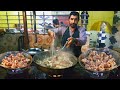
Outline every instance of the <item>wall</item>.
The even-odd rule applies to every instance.
[[[88,18],[89,22],[87,28],[89,31],[91,27],[95,22],[100,21],[106,21],[110,23],[111,26],[113,23],[113,21],[114,11],[88,11],[89,16],[89,20]],[[22,15],[22,11],[7,11],[0,11],[0,15],[6,15],[6,12],[9,14],[7,15],[17,15],[15,16],[8,16],[9,22],[10,23],[19,23],[18,20],[18,16],[17,17],[18,13],[19,12],[20,15]],[[0,20],[0,23],[7,23],[7,20]],[[0,27],[7,27],[7,24],[0,24]],[[0,19],[7,19],[6,16],[0,16]],[[23,18],[24,17],[20,16],[20,20],[21,18],[20,23],[24,23],[23,22],[23,20],[22,20]],[[9,26],[14,28],[14,24],[9,24],[11,25]],[[27,20],[27,23],[32,23],[31,22],[31,20]],[[27,15],[27,19],[30,19],[32,17],[28,16]],[[31,27],[30,24],[28,25],[29,29]],[[30,14],[30,13],[27,12],[27,14],[31,15]],[[17,20],[11,20],[13,19],[17,19]],[[37,22],[38,24],[38,20],[36,20]],[[32,22],[33,24],[33,21]]]
[[[100,21],[104,21],[108,22],[111,26],[113,25],[113,21],[114,11],[88,11],[89,16],[88,20],[89,22],[88,23],[87,30],[90,31],[91,26],[96,22]]]
[[[9,34],[5,34],[1,36],[0,37],[0,53],[3,53],[9,51],[18,51],[19,50],[19,46],[18,43],[19,45],[18,41],[19,37],[23,35],[21,34],[13,34],[15,33],[11,34],[13,33],[7,33]],[[49,38],[51,37],[47,34],[43,35],[44,34],[37,34],[37,42],[38,46],[37,47],[41,48],[42,45],[42,48],[46,49],[50,49],[51,43],[52,45],[53,38]],[[30,48],[34,48],[35,39],[35,35],[33,34],[29,34],[28,39],[29,37],[29,41],[30,43],[29,44]]]
[[[9,51],[18,51],[18,39],[20,35],[21,37],[21,34],[5,34],[1,36],[0,37],[0,53],[3,53]]]
[[[90,38],[91,39],[90,42],[91,45],[96,46],[92,44],[95,43],[96,45],[97,41],[97,35],[100,30],[100,27],[102,22],[99,21],[105,21],[107,24],[108,28],[105,30],[107,35],[106,43],[105,43],[108,48],[111,44],[109,38],[111,37],[111,33],[113,24],[114,11],[88,11],[89,16],[88,21],[87,31],[89,31],[91,33]]]
[[[120,48],[120,11],[116,11],[114,15],[113,21],[112,34],[111,39],[110,37],[111,41],[111,42],[114,48]]]
[[[0,28],[5,27],[7,28],[8,26],[7,23],[7,19],[6,12],[7,12],[7,15],[9,15],[8,18],[9,22],[8,20],[8,23],[12,23],[8,25],[10,26],[9,27],[14,28],[15,28],[14,24],[16,23],[20,23],[18,22],[18,18],[17,14],[18,16],[18,11],[5,11],[0,11],[0,23],[4,23],[5,24],[0,24]],[[22,12],[19,11],[20,15],[22,15]],[[22,23],[23,23],[23,20],[19,21]],[[12,16],[12,15],[16,15],[17,16]],[[19,18],[22,19],[22,17]],[[12,20],[13,18],[14,20]],[[2,15],[3,15],[3,16],[2,17]],[[15,20],[15,19],[16,19],[17,20]]]
[[[21,14],[20,19],[20,24],[23,24],[23,20],[22,11],[5,11],[0,11],[0,28],[4,27],[8,28],[7,22],[7,18],[6,13],[7,12],[8,18],[9,27],[11,28],[15,28],[15,24],[19,24],[18,14],[18,12],[20,16]],[[31,28],[31,18],[32,17],[28,16],[27,17],[28,21],[27,19],[28,27],[29,28]],[[27,14],[31,15],[28,13],[27,13]],[[33,19],[32,22],[33,24]],[[3,16],[2,17],[2,15],[3,15]],[[3,23],[5,24],[2,24]]]
[[[45,49],[49,49],[52,43],[53,39],[54,38],[52,38],[47,34],[37,34],[37,45],[34,44],[35,42],[35,35],[33,34],[29,34],[29,41],[30,43],[29,44],[31,48],[34,48],[34,45],[37,47],[40,47],[41,49],[41,47]]]
[[[91,36],[91,41],[96,41],[97,37],[97,33],[99,30],[98,29],[94,30],[91,30],[91,27],[95,22],[100,21],[104,21],[108,22],[112,27],[113,23],[117,18],[118,20],[118,17],[114,18],[114,21],[113,20],[114,15],[114,11],[88,11],[89,17],[89,22],[87,28],[87,30],[91,32],[92,33]],[[9,23],[13,23],[13,24],[9,24],[11,25],[9,26],[14,28],[14,22],[15,23],[18,23],[18,20],[10,20],[11,19],[18,19],[18,16],[10,16],[8,17],[9,19]],[[7,11],[8,15],[18,15],[18,11]],[[108,46],[107,44],[108,47],[110,43],[109,42],[109,36],[110,38],[109,30],[107,30],[107,42]],[[0,11],[0,15],[6,15],[6,11]],[[3,27],[7,27],[7,24],[0,24],[0,28]],[[7,23],[7,21],[5,20],[0,20],[0,23]],[[6,19],[6,16],[0,16],[0,19]],[[32,45],[34,41],[32,41],[30,43],[31,47],[34,47]],[[19,11],[20,15],[21,15],[22,15],[22,11]],[[29,23],[31,23],[31,21],[29,20],[26,21]],[[30,16],[28,16],[27,19],[30,19]],[[23,20],[21,20],[20,23],[23,23]],[[24,18],[21,16],[20,19]],[[32,26],[28,25],[29,28]],[[47,49],[49,46],[50,45],[47,46],[46,44]],[[114,46],[118,46],[116,45],[114,44]],[[119,13],[119,12],[120,11],[116,12]],[[45,46],[45,44],[42,45]],[[32,35],[31,37],[33,37]],[[34,38],[32,39],[34,40]]]

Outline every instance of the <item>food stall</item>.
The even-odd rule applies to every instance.
[[[23,19],[23,23],[22,28],[18,28],[21,29],[15,32],[19,31],[19,33],[10,33],[6,32],[1,34],[1,36],[0,41],[7,39],[5,40],[8,40],[3,42],[3,43],[12,42],[12,43],[8,50],[1,42],[0,42],[1,46],[0,61],[0,79],[116,79],[120,78],[120,67],[119,69],[120,61],[120,55],[118,49],[117,50],[105,49],[91,49],[91,48],[85,53],[81,54],[79,58],[76,58],[73,54],[69,52],[65,52],[61,50],[59,51],[55,51],[53,54],[50,49],[53,39],[54,38],[50,38],[48,34],[46,32],[45,19],[44,17],[43,19],[43,28],[44,32],[42,33],[39,32],[36,27],[36,12],[34,11],[33,10],[31,22],[35,22],[31,24],[31,28],[29,31],[28,27],[26,11],[22,11]],[[105,67],[103,71],[96,71],[99,69],[92,69],[92,66],[88,66],[92,63],[94,67],[93,63],[98,64],[98,61],[95,61],[97,59],[103,58],[108,57],[106,61],[104,63],[108,61],[108,59],[111,59],[110,66],[107,64],[107,70]],[[10,27],[8,22],[8,29],[4,31],[13,31],[9,29],[11,28]],[[19,20],[19,25],[16,25],[16,27],[20,27],[20,22]],[[88,59],[93,61],[95,62],[89,62],[87,61]],[[84,64],[84,62],[87,62],[87,64]],[[14,49],[13,50],[13,46],[15,45]],[[44,14],[43,12],[43,18]],[[59,18],[61,18],[60,15]],[[31,12],[30,15],[31,17]],[[97,57],[92,57],[95,56]]]

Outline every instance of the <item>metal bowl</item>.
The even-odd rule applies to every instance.
[[[85,53],[80,55],[78,60],[80,67],[81,65],[83,69],[88,73],[90,77],[97,79],[107,79],[105,78],[109,77],[110,72],[114,71],[116,69],[120,66],[120,54],[119,53],[115,51],[110,49],[98,48],[92,48],[94,49],[90,49]],[[114,59],[115,57],[115,61],[117,66],[113,67],[112,69],[101,71],[97,71],[86,69],[85,66],[81,60],[88,57],[89,53],[94,50],[97,51],[99,53],[100,52],[104,52],[109,55],[110,53],[113,57]]]
[[[35,63],[38,69],[44,72],[44,73],[46,73],[47,75],[54,76],[54,75],[63,75],[64,73],[67,72],[68,70],[72,70],[73,68],[77,64],[77,58],[73,55],[69,53],[68,53],[71,62],[73,62],[72,66],[69,67],[66,67],[66,68],[52,68],[52,67],[47,67],[47,66],[42,65],[38,62],[46,60],[47,58],[53,57],[51,56],[51,53],[49,51],[46,51],[46,52],[42,52],[35,55],[34,54],[33,61]],[[62,52],[59,52],[59,53],[62,53]],[[58,53],[57,54],[58,54]],[[59,54],[60,55],[60,54]],[[54,55],[53,56],[54,56]]]
[[[32,63],[32,56],[27,53],[18,51],[11,51],[7,52],[0,54],[0,67],[1,67],[6,70],[8,74],[18,74],[28,71],[30,66]],[[4,66],[1,64],[3,59],[6,57],[7,57],[12,54],[15,55],[18,53],[22,53],[24,56],[25,57],[30,59],[30,62],[26,65],[28,66],[20,68],[16,68],[12,69],[14,68],[9,68]]]
[[[38,53],[44,50],[40,49],[41,48],[29,48],[27,51],[27,53],[33,56]]]

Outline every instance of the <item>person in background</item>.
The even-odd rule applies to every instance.
[[[55,33],[55,35],[54,46],[56,50],[59,50],[61,46],[61,35],[58,33],[61,32],[62,28],[63,27],[65,26],[61,26],[58,19],[54,19],[53,21],[53,25],[54,29],[51,30]]]
[[[100,32],[98,32],[98,37],[97,41],[98,45],[98,48],[102,48],[106,47],[105,42],[107,37],[106,36],[106,31],[105,33],[106,27],[107,27],[105,23],[102,23],[101,27],[100,28]]]
[[[72,51],[75,56],[78,57],[79,57],[79,56],[81,53],[81,46],[85,44],[87,39],[86,30],[86,28],[79,26],[78,27],[79,17],[79,13],[75,11],[72,11],[69,16],[68,20],[69,22],[69,26],[67,27],[62,27],[57,30],[48,30],[48,34],[52,37],[54,37],[56,33],[59,35],[61,35],[62,39],[61,38],[61,42],[62,48],[66,43],[66,46],[64,50],[71,51]]]
[[[53,26],[56,28],[60,27],[59,26],[59,20],[58,19],[54,19],[53,22]]]
[[[49,29],[53,28],[51,23],[48,23],[47,29],[48,28]]]
[[[66,27],[68,26],[66,25],[62,22],[60,22],[60,25]]]

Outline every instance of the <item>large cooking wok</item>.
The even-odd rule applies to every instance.
[[[97,79],[106,79],[109,75],[111,73],[117,70],[117,69],[120,65],[120,54],[116,51],[110,49],[100,48],[91,48],[93,49],[89,49],[86,53],[80,55],[79,58],[78,63],[79,61],[79,63],[82,67],[90,76],[91,77]],[[111,68],[107,70],[107,69],[103,71],[94,71],[93,69],[89,69],[85,67],[85,65],[81,60],[85,58],[90,58],[88,57],[92,51],[97,51],[97,53],[105,52],[107,55],[112,55],[112,56],[115,60],[116,65]],[[109,58],[108,62],[110,60]]]
[[[48,75],[52,76],[57,75],[62,75],[66,73],[68,71],[73,69],[73,68],[77,63],[77,58],[72,54],[68,52],[59,51],[58,53],[56,52],[57,53],[52,56],[51,57],[51,52],[47,51],[45,52],[41,52],[35,55],[34,54],[33,61],[36,65],[38,69],[42,71]],[[68,58],[68,54],[69,55],[69,59],[72,63],[72,65],[68,67],[67,66],[63,68],[56,68],[45,66],[41,64],[40,63],[40,62],[52,57],[56,56],[54,55],[59,55],[60,57],[61,53],[68,53],[66,54]]]
[[[23,73],[28,71],[30,66],[32,63],[32,56],[29,54],[25,52],[17,51],[11,51],[7,52],[0,54],[0,67],[1,67],[6,70],[8,74],[18,74]],[[19,53],[23,53],[21,54],[25,56],[24,57],[29,59],[30,60],[25,67],[13,68],[4,66],[2,63],[2,60],[5,59],[5,58],[10,56],[11,54],[16,55]]]

